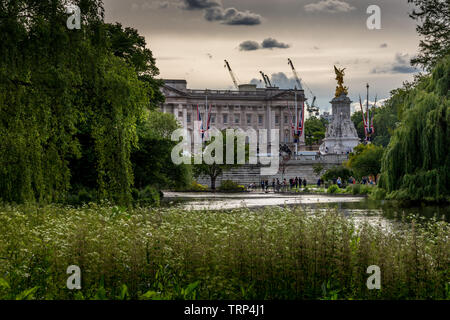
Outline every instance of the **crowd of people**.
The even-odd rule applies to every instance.
[[[287,179],[282,179],[282,181],[278,178],[274,179],[270,182],[267,180],[262,180],[259,185],[255,183],[251,183],[248,187],[248,190],[253,191],[260,190],[267,193],[271,191],[274,192],[285,192],[294,190],[298,190],[302,188],[307,188],[307,180],[299,177]],[[358,182],[352,175],[345,184],[344,180],[340,177],[336,178],[332,180],[333,184],[338,185],[340,189],[350,185],[358,184],[369,185],[376,185],[379,178],[379,176],[365,176]],[[325,184],[323,179],[319,178],[317,181],[317,187],[319,188],[324,186]]]
[[[262,180],[259,185],[259,189],[260,189],[264,192],[269,192],[270,190],[274,192],[284,192],[293,190],[297,189],[306,188],[307,186],[307,180],[299,177],[291,178],[289,180],[285,179],[281,181],[279,178],[273,179],[271,183],[269,180]],[[253,190],[257,190],[258,188],[257,183],[251,183],[248,187],[248,189]]]

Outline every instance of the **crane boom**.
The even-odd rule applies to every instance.
[[[230,66],[230,65],[226,59],[225,61],[225,68],[227,68],[229,72],[233,82],[237,90],[238,88],[239,90],[239,86],[233,71],[232,70]]]
[[[291,59],[289,57],[288,59],[288,64],[291,66],[294,76],[299,87],[299,90],[303,90],[301,82],[301,80],[298,75]]]
[[[267,74],[265,76],[267,81],[269,85],[269,87],[273,87],[272,86],[271,82]]]
[[[312,91],[307,85],[307,84],[303,82],[303,83],[306,87],[310,93],[313,98],[312,104],[310,106],[307,101],[306,103],[308,112],[313,113],[315,112],[317,116],[319,113],[319,108],[315,106],[316,98],[316,97]],[[300,90],[303,90],[301,77],[300,79],[297,72],[295,68],[291,59],[289,57],[288,59],[288,63],[291,67],[295,78]]]
[[[268,87],[267,78],[266,80],[266,76],[261,70],[260,73],[262,77],[265,84],[266,89]]]

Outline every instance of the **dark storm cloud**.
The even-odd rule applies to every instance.
[[[261,47],[258,42],[254,41],[251,41],[250,40],[242,42],[239,46],[240,51],[252,51],[260,49]]]
[[[206,20],[211,21],[220,21],[224,24],[231,25],[256,25],[261,24],[262,18],[260,15],[247,11],[243,12],[238,10],[234,8],[229,8],[225,9],[221,7],[212,7],[205,10],[204,16]]]
[[[333,13],[344,12],[348,12],[354,10],[355,8],[350,5],[350,4],[344,1],[336,0],[322,0],[317,2],[308,4],[304,6],[305,10],[309,12],[326,12]]]
[[[283,43],[273,38],[265,38],[261,44],[257,43],[259,42],[249,40],[247,41],[242,42],[239,47],[240,51],[252,51],[262,49],[272,49],[277,48],[284,49],[289,48],[291,47],[287,44]]]
[[[188,10],[201,10],[210,8],[215,7],[221,7],[222,5],[220,1],[218,0],[183,0],[184,4],[181,8]]]
[[[291,47],[289,45],[281,42],[273,38],[266,38],[262,43],[262,47],[266,49],[281,48],[283,49]]]
[[[394,74],[409,74],[418,72],[418,70],[410,65],[410,58],[408,54],[405,54],[397,53],[394,62],[386,66],[374,68],[371,72],[373,74],[383,74],[387,73]]]
[[[183,4],[182,8],[186,10],[204,10],[204,18],[209,21],[218,21],[223,24],[230,25],[245,25],[249,26],[261,24],[262,20],[261,15],[248,11],[240,11],[237,9],[232,7],[230,8],[224,8],[220,0],[183,0],[184,4]]]

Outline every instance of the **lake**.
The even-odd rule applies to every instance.
[[[181,206],[187,210],[225,210],[245,207],[251,209],[255,209],[270,206],[301,206],[306,210],[318,210],[335,209],[348,217],[363,221],[366,220],[384,225],[392,222],[396,220],[401,220],[402,216],[417,215],[429,219],[435,217],[442,218],[450,223],[450,206],[435,206],[431,205],[411,206],[406,206],[395,201],[388,201],[384,200],[380,201],[370,200],[363,196],[343,195],[303,194],[263,193],[259,192],[229,194],[219,193],[202,193],[188,192],[184,193],[172,192],[164,192],[164,202],[168,205],[177,205]]]

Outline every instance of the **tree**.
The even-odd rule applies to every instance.
[[[348,162],[346,164],[353,172],[357,178],[361,179],[363,176],[378,175],[381,171],[381,161],[384,151],[383,147],[378,146],[371,144],[366,145],[361,144],[354,148],[354,152],[350,154]]]
[[[101,0],[88,0],[72,1],[82,9],[82,30],[68,30],[66,26],[67,17],[64,0],[19,0],[0,3],[0,33],[5,36],[0,43],[0,132],[0,198],[7,201],[23,202],[28,201],[65,201],[70,190],[74,191],[79,185],[95,189],[99,197],[125,204],[130,203],[133,175],[130,155],[138,140],[136,126],[147,108],[155,108],[161,100],[157,82],[153,80],[157,73],[153,57],[140,36],[133,30],[110,26],[104,23],[103,7]]]
[[[435,66],[437,62],[450,53],[450,2],[447,0],[408,0],[408,3],[412,3],[415,7],[413,11],[411,12],[410,17],[417,21],[418,24],[416,30],[424,38],[420,42],[420,52],[418,56],[411,61],[413,65],[418,65],[423,67],[429,71]]]
[[[306,145],[311,146],[317,144],[323,139],[325,138],[326,126],[326,120],[317,118],[313,116],[305,120],[305,141]]]
[[[420,54],[410,62],[414,65],[420,65],[429,71],[435,66],[438,61],[450,53],[450,2],[447,0],[408,0],[408,3],[412,3],[415,7],[413,11],[411,12],[410,17],[417,21],[418,24],[416,30],[424,39],[420,41]]]
[[[211,189],[214,190],[216,189],[216,182],[217,178],[225,172],[231,170],[231,169],[240,167],[241,165],[237,163],[238,156],[237,149],[238,144],[237,141],[237,137],[235,137],[234,142],[234,160],[233,164],[226,164],[227,151],[226,148],[227,143],[226,138],[226,130],[222,130],[223,148],[223,164],[219,164],[215,163],[209,165],[203,162],[200,164],[193,164],[193,172],[195,177],[198,177],[202,175],[205,175],[209,177],[211,182]],[[249,149],[248,145],[245,145],[245,160],[248,161],[249,155]],[[215,139],[211,137],[211,141],[206,142],[202,152],[204,152],[206,147],[215,141]],[[213,157],[215,154],[213,152]]]
[[[394,94],[398,91],[394,90],[391,94],[393,95],[389,100],[384,103],[384,105],[377,107],[373,110],[373,116],[375,131],[372,135],[372,144],[384,147],[388,145],[393,132],[399,121],[398,114],[399,112],[396,107],[398,104],[390,99],[395,99],[399,98]],[[352,114],[351,119],[354,124],[358,134],[358,137],[363,141],[365,140],[364,125],[362,113],[360,110]]]
[[[353,175],[353,172],[349,169],[343,166],[336,166],[332,168],[326,171],[326,172],[322,177],[322,179],[326,181],[335,180],[339,178],[339,177],[345,181]]]
[[[351,115],[351,119],[354,124],[355,127],[359,138],[362,141],[366,140],[365,139],[364,123],[363,119],[363,115],[361,111],[356,111]],[[375,135],[377,132],[377,130],[375,130]]]
[[[157,111],[151,111],[144,119],[138,123],[137,130],[139,138],[138,147],[133,150],[131,158],[135,180],[135,188],[142,189],[148,186],[152,186],[159,190],[165,188],[183,188],[188,186],[191,182],[191,173],[190,166],[184,164],[178,165],[173,164],[171,157],[171,151],[175,145],[175,142],[171,141],[171,133],[180,127],[177,121],[172,114],[164,113]]]
[[[318,163],[313,165],[313,171],[316,175],[320,177],[321,175],[321,174],[325,168],[321,163]]]
[[[397,100],[400,104],[397,109],[402,110],[401,124],[396,128],[382,160],[382,170],[381,185],[388,191],[391,198],[416,200],[428,199],[436,201],[449,200],[450,188],[450,102],[449,98],[450,78],[450,54],[437,64],[430,75],[422,77],[413,87],[401,93],[403,96]]]

